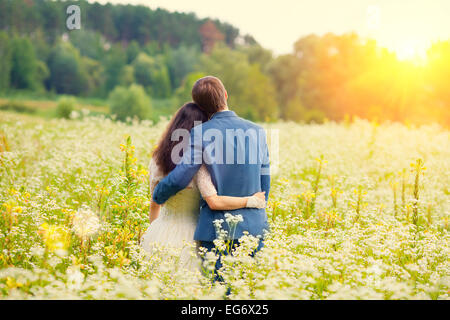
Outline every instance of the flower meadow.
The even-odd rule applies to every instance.
[[[290,123],[263,124],[267,130],[278,129],[278,152],[271,150],[274,171],[267,212],[271,230],[266,236],[265,247],[252,258],[248,255],[257,244],[257,239],[245,235],[234,254],[224,259],[221,275],[230,287],[229,299],[449,299],[450,282],[449,247],[450,140],[448,130],[436,125],[416,127],[397,123],[380,124],[356,119],[339,124],[331,122],[320,125],[305,125]],[[140,248],[139,241],[148,226],[149,199],[148,166],[152,151],[168,121],[164,120],[157,123],[132,121],[122,123],[85,114],[70,120],[41,118],[0,111],[0,299],[222,299],[227,288],[199,271],[185,270],[177,263],[177,249],[161,248],[149,256]],[[209,271],[214,264],[214,253],[205,256],[204,270]]]

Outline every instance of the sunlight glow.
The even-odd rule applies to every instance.
[[[427,50],[429,46],[416,40],[412,39],[406,39],[401,41],[400,41],[392,48],[396,54],[397,58],[402,61],[408,61],[412,62],[416,64],[425,64],[427,59]]]

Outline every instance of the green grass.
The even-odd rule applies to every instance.
[[[56,107],[59,100],[65,97],[73,97],[67,95],[58,95],[50,93],[41,93],[22,91],[18,91],[0,95],[0,110],[9,110],[21,113],[25,113],[49,119],[56,117]],[[179,107],[175,97],[164,99],[151,99],[152,107],[151,115],[149,119],[157,123],[161,117],[167,117],[173,114]],[[77,101],[76,110],[80,110],[84,109],[89,110],[91,115],[109,115],[109,110],[108,101],[102,98],[88,97],[74,97]]]

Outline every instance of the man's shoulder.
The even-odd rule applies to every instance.
[[[238,116],[228,118],[226,127],[230,128],[229,127],[231,121],[233,127],[237,129],[244,129],[242,130],[253,129],[259,131],[264,131],[263,127],[249,120],[242,118]],[[224,128],[224,124],[221,119],[214,119],[214,118],[201,124],[195,127],[194,126],[194,130],[198,132],[203,132],[209,129],[220,129]]]
[[[263,137],[266,135],[265,129],[262,126],[251,121],[243,118],[237,117],[239,124],[236,126],[240,129],[242,129],[247,132],[250,130],[256,132],[258,136]]]
[[[236,123],[236,125],[249,128],[254,128],[261,129],[263,128],[259,125],[247,119],[238,116],[228,118],[229,121]],[[214,119],[214,118],[202,124],[204,128],[208,127],[209,128],[220,126],[222,122],[221,119]]]
[[[238,118],[239,120],[249,128],[259,129],[263,129],[263,127],[249,120],[239,117]]]

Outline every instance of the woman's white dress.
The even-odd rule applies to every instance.
[[[166,202],[161,208],[158,218],[153,221],[146,231],[141,240],[141,244],[146,251],[151,254],[163,247],[169,247],[181,249],[180,257],[179,261],[182,267],[190,269],[195,269],[199,267],[199,259],[195,253],[196,244],[193,238],[198,219],[199,209],[200,194],[204,197],[208,197],[217,193],[210,176],[206,168],[202,166],[194,178],[186,188],[170,198]],[[152,192],[158,182],[164,178],[164,176],[154,160],[152,159],[149,167],[150,171],[150,187]]]

